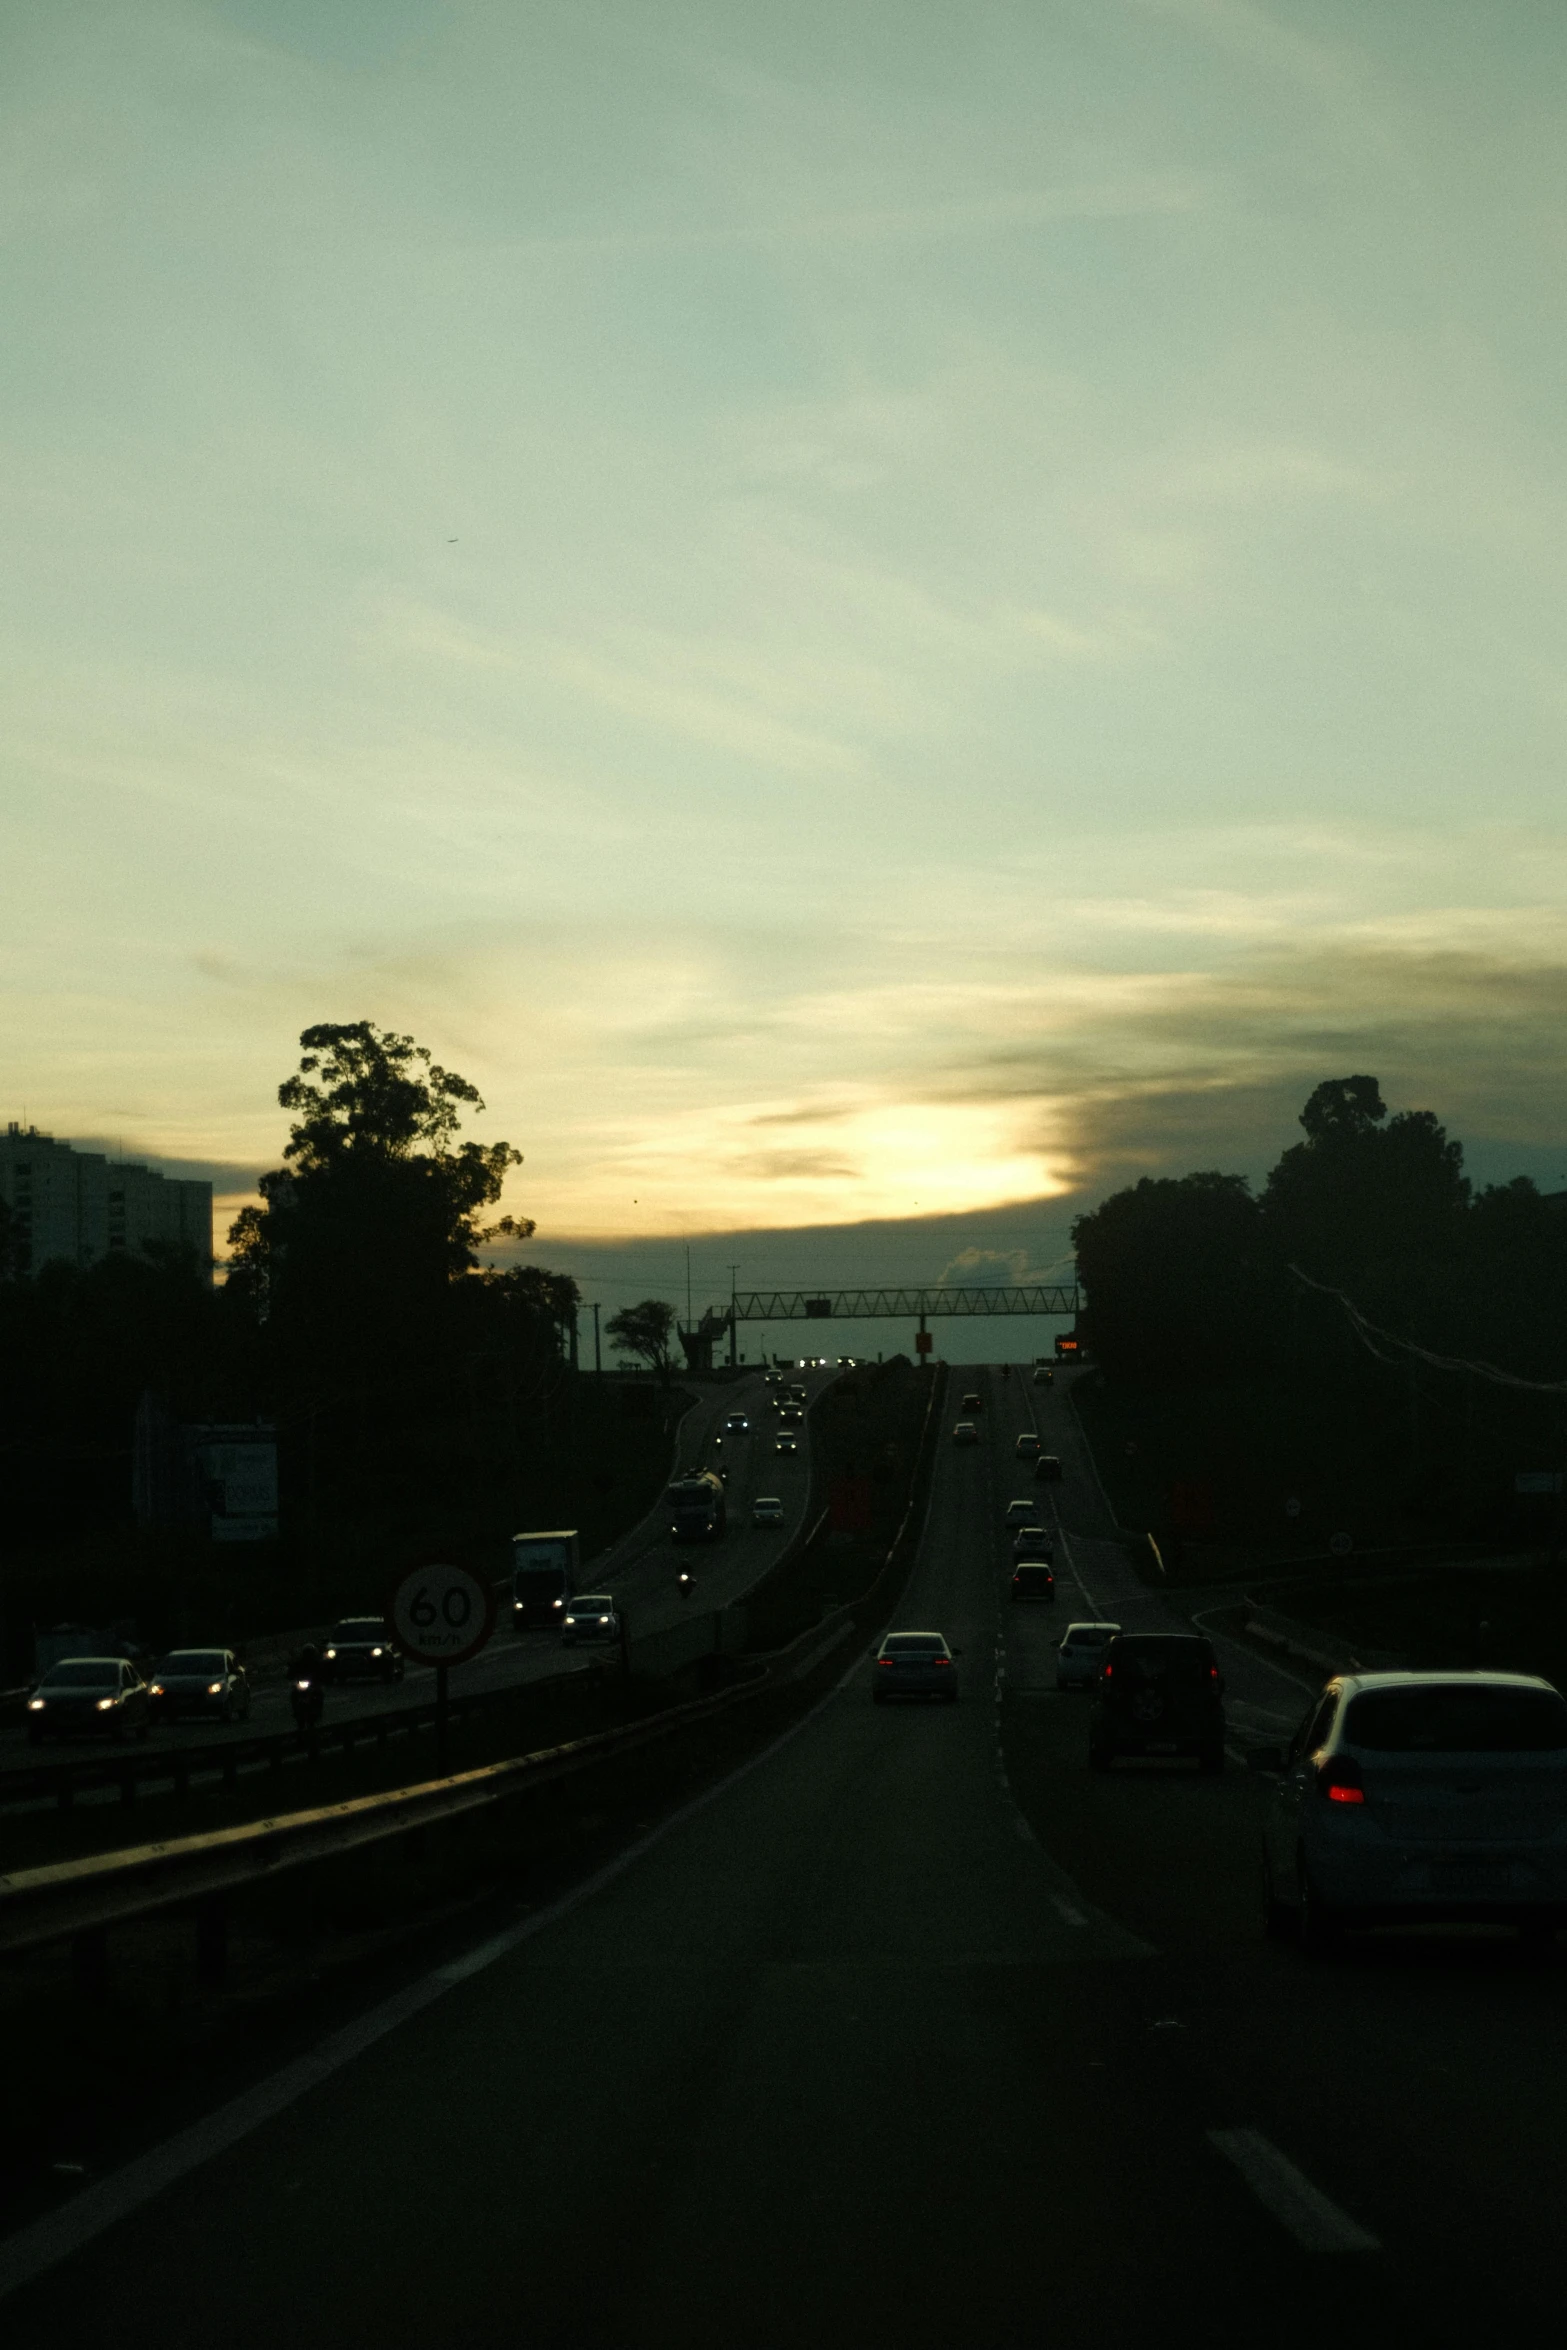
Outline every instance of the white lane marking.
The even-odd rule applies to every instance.
[[[1305,2249],[1323,2252],[1380,2251],[1380,2242],[1324,2195],[1262,2134],[1251,2127],[1208,2131],[1208,2141],[1236,2167],[1262,2206],[1270,2212]]]
[[[568,1893],[405,1988],[264,2081],[36,2221],[0,2240],[0,2299],[58,2265],[177,2182],[257,2130],[446,1993],[503,1958],[613,1882],[662,1839],[713,1802],[797,1737],[863,1669],[858,1656],[836,1683],[810,1710],[758,1753],[676,1811]]]
[[[1051,1896],[1053,1905],[1066,1923],[1074,1927],[1084,1927],[1087,1921],[1084,1915],[1062,1896]]]

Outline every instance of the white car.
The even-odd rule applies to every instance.
[[[1331,1948],[1341,1927],[1382,1923],[1506,1921],[1543,1940],[1567,1919],[1567,1699],[1545,1679],[1503,1672],[1426,1672],[1338,1675],[1314,1703],[1287,1750],[1253,1750],[1251,1766],[1281,1773],[1264,1821],[1264,1886],[1267,1929],[1276,1935],[1296,1931],[1305,1948],[1319,1954]]]
[[[1106,1645],[1122,1629],[1118,1623],[1107,1621],[1084,1621],[1069,1624],[1057,1650],[1056,1675],[1057,1689],[1093,1688],[1097,1685]]]
[[[577,1595],[569,1602],[562,1629],[562,1644],[571,1645],[593,1641],[618,1643],[620,1636],[620,1619],[613,1596],[606,1594]]]
[[[751,1522],[754,1527],[771,1527],[782,1526],[785,1522],[785,1508],[781,1498],[774,1496],[758,1496],[752,1501]]]

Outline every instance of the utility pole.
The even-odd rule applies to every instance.
[[[688,1242],[685,1247],[687,1302],[687,1328],[691,1328],[693,1320],[690,1246]]]
[[[594,1366],[596,1378],[601,1378],[602,1374],[600,1339],[600,1301],[593,1301],[592,1308],[594,1327]]]
[[[729,1268],[731,1273],[731,1308],[729,1320],[729,1361],[731,1369],[737,1366],[737,1350],[736,1289],[737,1282],[738,1264],[731,1264]]]

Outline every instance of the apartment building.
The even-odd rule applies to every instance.
[[[212,1261],[212,1186],[208,1182],[167,1178],[144,1166],[114,1161],[101,1154],[80,1151],[34,1128],[12,1121],[0,1137],[0,1199],[11,1210],[20,1241],[19,1270],[31,1274],[55,1259],[86,1267],[111,1254],[142,1252],[149,1242],[164,1242],[193,1251],[210,1280]]]

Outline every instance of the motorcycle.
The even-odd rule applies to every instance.
[[[695,1588],[695,1578],[688,1569],[681,1569],[677,1578],[677,1588],[682,1597],[691,1595]]]
[[[312,1730],[320,1723],[324,1706],[324,1689],[319,1679],[312,1677],[296,1677],[290,1683],[290,1702],[296,1726],[302,1731]]]

